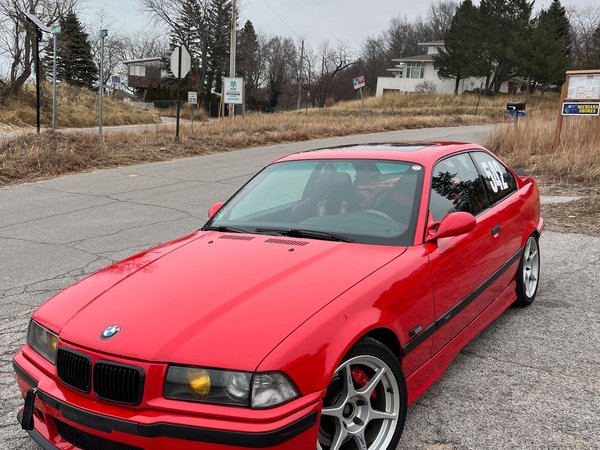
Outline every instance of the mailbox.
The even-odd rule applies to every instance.
[[[526,111],[526,103],[522,102],[510,102],[508,103],[507,104],[507,111],[512,112]]]

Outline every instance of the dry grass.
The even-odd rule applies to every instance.
[[[62,84],[57,87],[57,127],[93,127],[98,125],[98,94],[91,91]],[[28,85],[18,100],[10,100],[0,105],[0,124],[23,126],[34,126],[36,122],[36,103],[34,85]],[[107,126],[116,125],[142,124],[153,123],[155,116],[152,112],[130,106],[121,101],[114,101],[109,98],[104,98],[103,124]],[[50,83],[43,83],[42,88],[41,123],[45,128],[51,124],[52,96]]]
[[[370,110],[368,118],[364,120],[360,112],[360,102],[351,102],[322,110],[309,110],[309,115],[302,111],[277,114],[248,114],[244,117],[207,122],[193,126],[182,125],[180,143],[174,144],[172,129],[157,129],[113,135],[107,133],[103,144],[99,144],[97,136],[80,133],[44,133],[40,136],[25,136],[0,144],[0,185],[56,176],[67,173],[146,162],[159,161],[197,155],[286,142],[302,141],[320,138],[408,129],[494,123],[506,115],[506,98],[495,99],[481,98],[480,115],[473,114],[477,96],[452,96],[404,95],[367,100]],[[556,99],[528,99],[528,109],[533,116],[543,113],[551,102],[556,109]],[[395,105],[393,114],[386,110],[391,101]]]
[[[208,120],[208,115],[203,107],[201,105],[194,108],[194,121],[203,122]],[[191,120],[191,105],[188,103],[182,103],[180,110],[180,118],[186,120]],[[162,116],[175,118],[177,110],[175,106],[165,110],[156,110],[156,113]]]
[[[521,123],[516,132],[513,126],[507,125],[499,127],[497,131],[490,136],[486,144],[489,149],[506,158],[511,164],[527,168],[535,175],[542,176],[550,182],[582,182],[588,184],[598,183],[600,179],[600,125],[597,118],[586,117],[574,118],[565,118],[563,125],[562,139],[560,145],[555,146],[556,112],[554,114],[546,113],[534,118],[529,118]]]
[[[506,106],[507,101],[521,101],[527,103],[528,114],[536,115],[556,108],[557,100],[557,95],[533,96],[515,95],[509,96],[501,95],[492,97],[480,96],[475,94],[449,95],[421,94],[387,94],[382,97],[373,97],[365,99],[365,107],[369,116],[380,116],[397,115],[413,117],[428,116],[453,115],[465,117],[478,117],[487,119],[503,120],[507,117]],[[309,114],[320,116],[344,116],[349,115],[360,116],[362,107],[360,99],[355,101],[341,103],[329,108],[308,110]]]

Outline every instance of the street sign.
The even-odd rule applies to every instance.
[[[358,77],[353,79],[353,83],[354,89],[360,89],[366,86],[365,78],[364,75]]]
[[[588,116],[598,116],[600,113],[600,102],[563,102],[562,107],[562,115],[567,116],[567,115]]]
[[[53,25],[51,29],[52,34],[55,35],[60,34],[61,32],[61,26],[59,25]]]
[[[185,78],[189,72],[191,68],[191,57],[185,46],[181,46],[181,74],[178,74],[179,58],[179,47],[176,47],[171,55],[170,60],[170,68],[172,72],[176,78]]]
[[[121,80],[120,76],[112,76],[111,79],[112,84],[121,84]]]
[[[223,78],[224,88],[224,104],[243,104],[243,94],[244,82],[243,78]]]
[[[192,105],[197,105],[198,103],[198,96],[197,92],[190,92],[192,91],[188,92],[188,103]]]

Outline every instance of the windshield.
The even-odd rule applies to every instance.
[[[219,212],[205,225],[204,229],[214,229],[226,232],[239,232],[269,234],[383,245],[412,245],[422,186],[423,172],[421,165],[413,163],[383,160],[345,159],[330,160],[307,160],[276,163],[265,168],[231,198]]]

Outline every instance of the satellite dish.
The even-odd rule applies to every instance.
[[[25,15],[30,22],[34,24],[37,28],[43,32],[50,33],[51,29],[47,26],[36,16],[30,13],[25,13]]]

